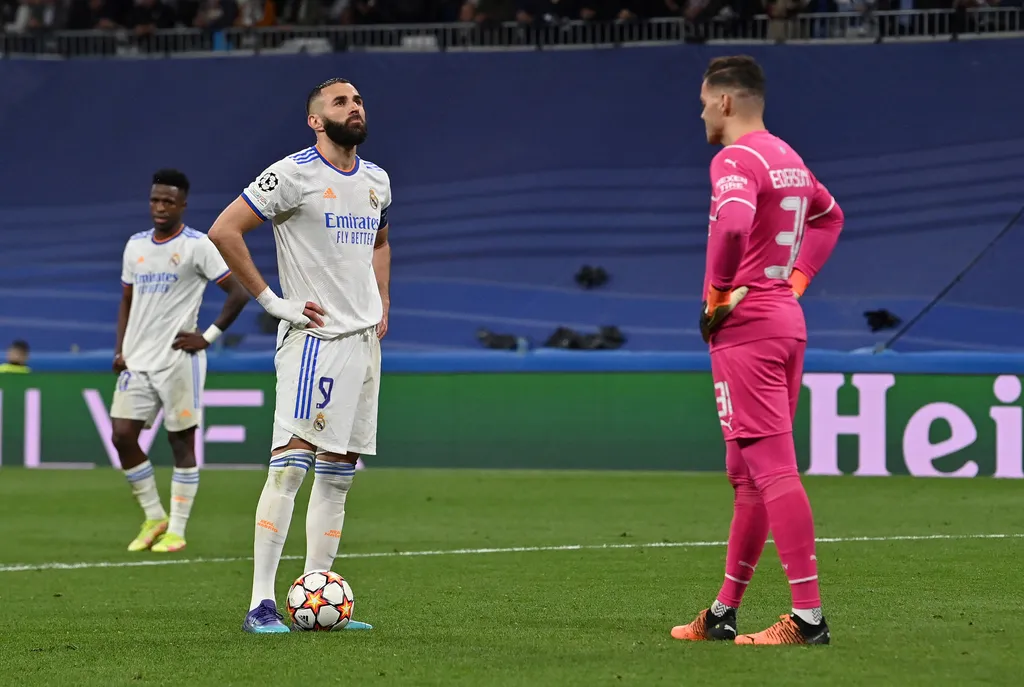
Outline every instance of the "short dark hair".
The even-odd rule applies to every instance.
[[[306,104],[306,110],[308,115],[311,111],[312,104],[325,88],[337,84],[350,84],[351,82],[347,79],[336,77],[327,80],[314,87],[307,97]]]
[[[28,343],[23,340],[16,340],[11,343],[10,347],[22,350],[24,353],[28,353],[30,349]]]
[[[721,57],[711,60],[704,76],[709,86],[731,88],[744,91],[750,94],[763,98],[765,94],[765,78],[763,70],[753,57],[742,55]]]
[[[166,168],[159,170],[153,174],[152,183],[155,185],[164,185],[174,187],[180,189],[183,194],[187,196],[190,188],[190,184],[186,174],[176,169]]]

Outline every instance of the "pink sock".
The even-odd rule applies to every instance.
[[[740,448],[736,441],[727,441],[726,466],[729,479],[734,488],[734,513],[730,529],[724,582],[717,598],[720,603],[733,608],[738,608],[751,579],[766,542],[769,526],[768,515],[756,486],[742,458]]]
[[[766,509],[771,530],[783,567],[790,582],[794,609],[810,609],[821,607],[818,577],[813,520],[810,504],[797,472],[795,450],[791,432],[762,438],[739,440],[743,458],[758,488]]]

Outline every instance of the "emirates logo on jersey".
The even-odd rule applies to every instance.
[[[370,188],[369,193],[369,201],[372,209],[377,210],[379,207],[379,200],[374,190]]]

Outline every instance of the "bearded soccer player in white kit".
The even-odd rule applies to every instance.
[[[124,249],[121,282],[123,287],[113,368],[119,375],[110,413],[112,421],[112,442],[119,455],[121,467],[146,517],[139,534],[128,546],[129,551],[175,552],[185,548],[185,528],[200,480],[194,449],[195,434],[202,414],[201,394],[206,377],[205,350],[237,317],[249,299],[207,236],[182,223],[190,182],[181,171],[166,169],[154,173],[149,204],[154,228],[132,235]],[[153,424],[161,407],[175,465],[172,479],[169,521],[160,499],[152,464],[139,445],[140,432]],[[219,318],[201,334],[196,330],[198,314],[206,286],[213,280],[228,294]]]
[[[349,81],[334,78],[314,88],[307,99],[307,123],[316,134],[317,144],[270,165],[217,219],[209,235],[241,283],[280,324],[275,359],[277,375],[276,405],[269,473],[256,512],[253,590],[243,630],[254,633],[290,632],[275,604],[275,578],[293,513],[294,500],[309,468],[316,467],[306,518],[307,551],[304,572],[330,570],[338,550],[345,513],[345,502],[360,454],[375,455],[378,396],[381,360],[379,339],[386,334],[389,303],[390,256],[388,214],[391,198],[390,179],[383,169],[357,156],[355,148],[367,138],[366,119],[362,96]],[[278,298],[256,268],[242,236],[269,219],[273,223],[282,296]],[[368,624],[352,621],[344,629],[371,629]]]

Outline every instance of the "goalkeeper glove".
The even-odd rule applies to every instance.
[[[809,278],[801,271],[794,269],[791,273],[789,280],[789,283],[795,297],[799,299],[803,294],[809,284]]]
[[[705,343],[709,343],[711,334],[742,300],[748,292],[748,288],[744,286],[728,291],[721,291],[712,286],[709,291],[708,299],[703,302],[701,308],[701,313],[699,321],[701,334]]]

